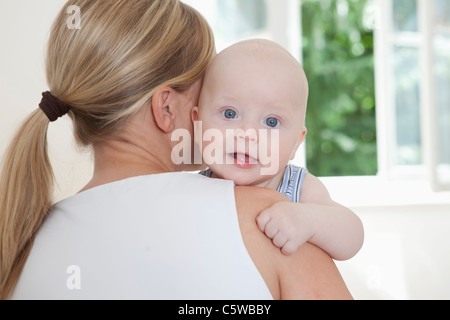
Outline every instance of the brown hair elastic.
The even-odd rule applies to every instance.
[[[61,117],[65,115],[69,112],[69,106],[64,103],[54,96],[48,91],[42,94],[42,99],[40,104],[39,105],[40,108],[45,114],[51,122],[57,121],[56,120],[60,117]]]

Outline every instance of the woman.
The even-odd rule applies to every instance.
[[[61,11],[52,29],[46,61],[46,71],[50,92],[44,93],[40,106],[25,122],[12,142],[5,158],[2,174],[0,197],[0,299],[191,299],[350,298],[349,294],[331,259],[317,248],[307,245],[290,258],[284,257],[257,228],[255,218],[259,211],[284,198],[268,190],[235,188],[230,182],[210,179],[188,173],[175,173],[193,168],[175,165],[171,160],[171,152],[176,143],[171,140],[171,133],[178,129],[193,131],[190,114],[198,99],[204,73],[215,52],[213,37],[209,26],[197,12],[177,0],[136,0],[114,1],[71,0]],[[95,158],[94,177],[80,193],[53,206],[51,199],[53,180],[52,170],[47,153],[46,135],[49,123],[66,114],[72,118],[76,140],[83,146],[92,146]],[[66,8],[72,5],[79,6],[82,19],[81,30],[70,30],[66,24]]]

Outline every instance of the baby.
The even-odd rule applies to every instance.
[[[362,248],[364,231],[360,220],[352,211],[334,202],[320,180],[307,172],[306,168],[300,168],[289,164],[306,135],[305,120],[308,95],[308,83],[302,67],[286,50],[271,41],[263,40],[249,40],[233,45],[216,56],[206,75],[198,107],[194,108],[192,116],[196,129],[204,133],[210,130],[220,131],[225,138],[224,142],[213,141],[209,143],[196,141],[202,152],[203,158],[209,169],[201,174],[214,178],[233,180],[236,185],[243,186],[267,187],[280,192],[287,196],[292,202],[281,202],[262,212],[257,219],[258,226],[285,255],[290,255],[306,242],[314,244],[326,251],[334,260],[346,260],[351,258]],[[213,156],[205,150],[213,144],[222,144],[221,148],[215,148]],[[261,154],[267,154],[272,161],[262,161]],[[275,162],[276,166],[274,170],[268,170],[269,165],[273,167]]]

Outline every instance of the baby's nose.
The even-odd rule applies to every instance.
[[[247,130],[241,129],[236,129],[235,132],[235,139],[238,141],[247,141],[255,143],[259,142],[258,141],[258,135],[256,130],[254,129],[245,129]]]

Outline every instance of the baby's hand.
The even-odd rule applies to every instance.
[[[310,239],[314,234],[313,229],[309,220],[304,212],[302,212],[302,205],[298,203],[286,202],[279,202],[271,207],[261,212],[257,219],[257,223],[259,228],[268,238],[272,239],[274,245],[282,250],[282,253],[286,255],[290,255],[296,252],[298,248]]]

